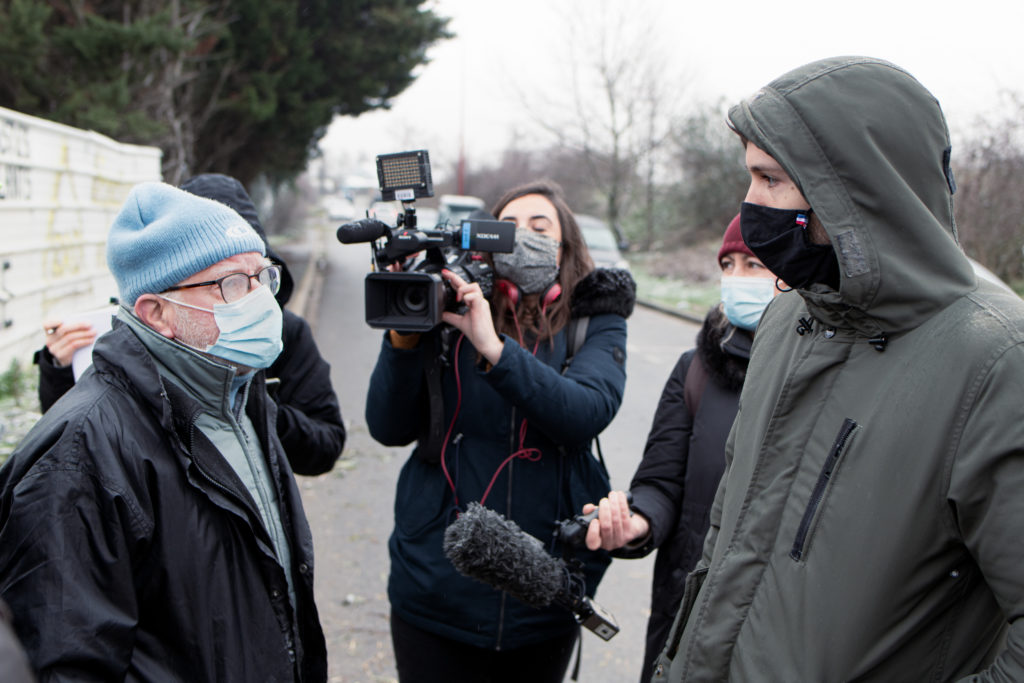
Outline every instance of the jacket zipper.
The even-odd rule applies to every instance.
[[[824,496],[825,491],[842,454],[847,441],[858,424],[853,420],[846,418],[833,444],[820,473],[798,529],[794,543],[789,555],[794,561],[801,561],[809,531],[816,512]]]
[[[195,449],[195,432],[197,428],[195,422],[195,415],[189,425],[189,448],[188,453],[189,459],[199,473],[218,490],[229,498],[237,502],[240,508],[259,519],[259,512],[251,507],[233,490],[218,479],[209,471],[194,457]],[[261,525],[254,527],[251,520],[245,519],[254,532],[254,536],[258,537],[260,532],[264,532],[264,540],[272,550],[273,544],[268,532]]]
[[[503,635],[503,630],[507,593],[502,590],[499,612],[498,626],[497,631],[495,649],[500,652]],[[508,463],[508,484],[506,496],[506,517],[511,520],[512,486],[512,476],[514,459]],[[514,405],[511,411],[510,426],[510,452],[515,452],[517,446],[516,444],[515,409]]]

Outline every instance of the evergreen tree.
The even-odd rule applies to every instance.
[[[276,182],[299,174],[334,115],[355,115],[386,106],[413,81],[413,70],[426,62],[426,49],[447,36],[445,20],[422,8],[423,0],[99,0],[87,3],[58,0],[5,0],[0,6],[0,106],[109,135],[120,141],[159,146],[163,151],[164,179],[173,183],[200,172],[224,172],[249,183],[261,174]]]

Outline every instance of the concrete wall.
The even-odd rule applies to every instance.
[[[108,228],[132,186],[142,181],[161,180],[159,148],[122,144],[94,132],[81,130],[0,108],[0,372],[5,371],[16,357],[24,366],[30,363],[32,352],[43,344],[42,320],[95,309],[106,304],[118,293],[105,264],[105,245]]]

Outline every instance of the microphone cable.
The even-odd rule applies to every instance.
[[[456,487],[447,466],[445,456],[448,444],[461,407],[462,390],[459,366],[459,355],[462,341],[466,336],[461,332],[454,349],[454,367],[457,395],[456,407],[443,442],[440,458],[442,470],[448,484],[452,491],[456,509],[461,509]],[[539,461],[543,456],[542,450],[535,447],[525,448],[525,438],[528,426],[528,420],[524,418],[520,424],[519,435],[519,447],[502,462],[495,471],[479,502],[482,506],[492,490],[498,476],[507,464],[514,459],[521,459],[533,462]],[[520,338],[519,342],[521,347],[525,347],[524,342],[516,313],[513,308],[512,315]],[[531,353],[535,358],[539,347],[540,339],[538,336]],[[548,303],[544,302],[541,309],[542,319],[545,315]]]

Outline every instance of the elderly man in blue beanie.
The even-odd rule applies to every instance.
[[[112,331],[97,340],[93,365],[32,430],[0,471],[0,595],[10,606],[18,635],[40,679],[228,681],[325,681],[325,643],[314,602],[312,540],[293,477],[274,428],[275,411],[266,394],[263,373],[281,350],[281,311],[274,297],[281,271],[266,258],[264,242],[241,216],[226,206],[161,183],[144,183],[133,189],[110,230],[107,261],[118,285],[121,305]]]
[[[253,202],[241,182],[231,176],[207,172],[186,180],[179,187],[193,194],[220,202],[239,213],[265,242],[267,258],[280,267],[280,285],[275,296],[282,309],[282,351],[266,371],[269,392],[277,407],[277,432],[294,474],[319,475],[331,470],[340,456],[346,440],[346,432],[337,397],[330,380],[330,367],[319,351],[309,324],[297,314],[285,308],[294,289],[294,281],[285,260],[271,248]],[[75,382],[71,360],[76,350],[92,344],[96,334],[88,322],[62,322],[51,318],[42,324],[47,333],[45,345],[36,354],[35,361],[39,367],[38,393],[42,410],[46,412]]]

